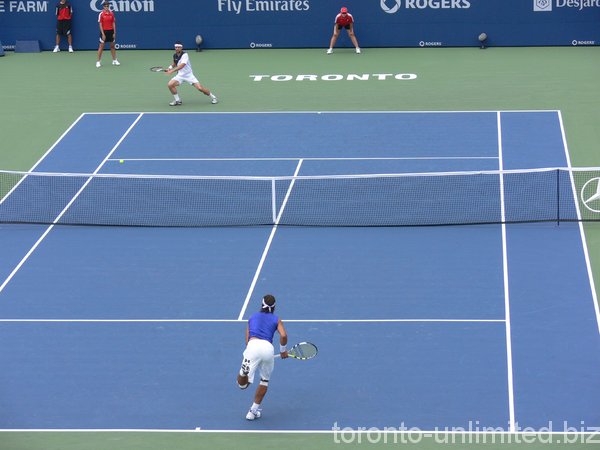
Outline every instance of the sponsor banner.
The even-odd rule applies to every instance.
[[[594,40],[579,40],[575,39],[571,41],[571,45],[576,46],[593,46],[597,45],[597,42]]]
[[[383,11],[388,14],[395,14],[404,10],[425,10],[429,9],[434,10],[467,9],[471,7],[471,3],[475,0],[380,0],[380,6]]]
[[[251,42],[249,46],[251,48],[273,48],[273,44],[271,43],[261,43]]]
[[[574,8],[580,11],[587,8],[600,8],[600,0],[555,0],[555,8]]]
[[[558,11],[563,8],[568,9],[573,9],[581,11],[585,9],[594,8],[600,8],[600,0],[533,0],[533,12],[547,12]]]
[[[552,10],[552,0],[533,0],[533,10],[536,12],[551,12]]]
[[[50,2],[48,1],[33,1],[29,0],[25,1],[18,1],[11,0],[7,1],[0,1],[0,13],[47,13],[54,6],[49,6]]]
[[[109,0],[111,4],[111,10],[115,12],[131,12],[135,13],[146,12],[154,12],[154,0]],[[104,0],[90,0],[89,5],[91,10],[99,13],[103,8]]]
[[[115,43],[115,49],[118,50],[123,49],[121,50],[130,49],[136,49],[138,48],[137,44],[133,43]]]
[[[478,36],[482,33],[488,34],[487,46],[564,45],[575,46],[600,45],[600,0],[347,0],[344,4],[354,16],[356,36],[362,48],[377,47],[431,47],[479,46]],[[340,6],[323,0],[205,0],[193,2],[186,0],[109,0],[117,19],[117,42],[119,50],[138,49],[171,49],[174,41],[181,40],[187,48],[195,49],[195,35],[203,36],[203,48],[240,48],[259,49],[282,48],[327,48],[332,33],[333,23]],[[39,40],[44,51],[54,47],[56,21],[55,6],[58,0],[0,0],[0,28],[5,46],[14,46],[15,40]],[[72,33],[75,50],[96,49],[98,44],[98,17],[103,0],[70,0],[74,10]],[[346,32],[342,30],[336,47],[353,47]]]
[[[310,0],[216,0],[218,12],[230,13],[238,15],[243,14],[278,12],[297,12],[308,11],[310,8]]]

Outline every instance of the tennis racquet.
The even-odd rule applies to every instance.
[[[312,358],[317,355],[318,351],[317,347],[313,344],[308,342],[302,342],[295,345],[288,350],[288,355],[289,357],[301,360],[307,360]],[[275,357],[280,357],[280,354],[276,354]]]
[[[150,70],[153,72],[164,72],[168,70],[167,68],[160,66],[155,66],[150,68]]]

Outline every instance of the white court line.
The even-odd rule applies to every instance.
[[[127,429],[123,428],[109,429],[39,429],[0,429],[0,433],[124,433],[196,433],[251,434],[332,434],[336,433],[361,434],[373,433],[372,429],[322,429],[308,430],[304,429],[292,430],[272,430],[264,429],[260,430],[250,429],[246,430],[240,429]],[[582,430],[576,431],[536,431],[530,428],[526,431],[488,430],[462,430],[456,427],[441,425],[438,429],[430,430],[411,429],[407,430],[381,429],[375,433],[390,435],[420,435],[426,438],[442,435],[491,435],[499,435],[506,436],[506,444],[511,436],[589,436],[597,438],[598,433],[593,426],[589,431]],[[465,444],[486,444],[486,442],[465,442]],[[457,442],[449,442],[460,446],[461,442],[457,438]],[[598,442],[594,441],[588,441],[589,444]],[[488,442],[491,444],[496,442]],[[540,441],[544,443],[551,443]]]
[[[162,112],[156,111],[105,112],[88,112],[83,114],[90,115],[124,115],[128,114],[161,115],[231,115],[235,114],[240,115],[250,115],[254,114],[259,115],[298,114],[394,114],[467,114],[490,113],[495,114],[499,112],[506,113],[544,113],[559,112],[555,109],[545,110],[525,109],[527,110],[462,110],[418,111],[384,110],[358,111],[359,110],[349,111],[338,111],[328,110],[318,111],[314,110],[300,111],[197,111],[195,112],[171,111]]]
[[[283,213],[295,182],[295,180],[292,180],[287,191],[278,216],[275,221],[273,226],[256,271],[238,318],[238,320],[242,320],[257,282],[265,260],[278,227],[279,222]],[[298,163],[293,177],[297,177],[303,162],[301,158]]]
[[[46,230],[30,249],[0,286],[0,294],[3,290],[33,253],[46,237],[70,207],[83,191],[92,179],[90,176],[84,184]],[[142,118],[143,114],[140,114],[110,151],[93,173],[92,175],[96,175],[108,159],[116,150],[137,123]]]
[[[29,172],[33,172],[34,170],[53,150],[64,138],[77,124],[83,117],[85,114],[81,114],[62,134],[54,143],[30,169]],[[10,196],[27,177],[28,175],[23,176],[1,200],[0,198],[0,205]]]
[[[29,318],[31,319],[0,319],[0,323],[233,323],[238,324],[243,321],[239,319],[45,319],[41,318],[37,319]],[[289,323],[504,323],[505,319],[434,319],[416,318],[414,319],[286,319],[282,322]]]
[[[297,161],[301,159],[308,161],[360,161],[383,160],[472,160],[497,160],[498,156],[451,156],[447,157],[439,156],[425,156],[421,157],[270,157],[238,158],[234,157],[230,158],[133,158],[109,159],[109,161],[167,161],[171,162],[186,161]]]
[[[598,300],[588,248],[587,241],[583,224],[581,217],[580,209],[577,192],[572,170],[570,173],[570,177],[577,215],[579,229],[582,245],[591,291],[592,297],[599,333],[600,333],[600,305],[598,304]],[[567,162],[568,168],[572,168],[571,160],[566,137],[561,111],[557,112],[559,121],[563,145]]]
[[[508,395],[509,415],[509,428],[511,432],[515,432],[515,415],[514,394],[512,346],[510,312],[510,301],[508,272],[506,227],[504,181],[504,176],[501,172],[499,181],[500,185],[501,218],[502,250],[503,279],[504,289],[505,317],[506,336],[507,364]],[[497,116],[498,142],[499,162],[499,170],[503,171],[503,153],[502,134],[501,113],[498,111]]]

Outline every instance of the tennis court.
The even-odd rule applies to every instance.
[[[278,226],[267,249],[273,226],[269,215],[264,226],[161,227],[54,226],[28,256],[49,225],[0,223],[0,324],[1,336],[0,448],[15,450],[51,449],[336,448],[341,444],[382,448],[407,441],[429,450],[453,441],[473,449],[499,442],[534,442],[526,447],[587,447],[595,442],[598,419],[598,321],[592,279],[598,279],[599,224],[548,221],[536,224],[487,225],[405,227]],[[577,172],[580,168],[597,166],[598,48],[366,49],[360,56],[341,48],[332,56],[319,49],[271,49],[205,51],[191,56],[201,79],[220,97],[218,106],[182,87],[183,106],[173,115],[165,78],[147,68],[170,60],[172,51],[120,51],[121,67],[94,68],[95,52],[8,54],[1,61],[19,69],[0,71],[2,85],[26,87],[2,90],[0,169],[26,171],[113,174],[129,178],[223,176],[277,178],[284,186],[276,192],[278,212],[295,170],[301,176],[505,170],[503,203],[498,173],[491,182],[476,185],[483,195],[451,196],[438,189],[436,195],[418,197],[423,189],[409,189],[415,208],[428,214],[347,214],[342,219],[435,218],[429,200],[440,206],[437,218],[485,210],[496,219],[505,205],[505,213],[538,211],[534,196],[520,206],[518,183],[505,171],[573,166],[560,190],[550,183],[540,190],[545,204],[560,196],[560,213],[594,215],[574,199],[593,172]],[[243,346],[244,322],[266,291],[276,295],[292,341],[309,340],[319,345],[319,355],[311,361],[278,361],[260,420],[250,425],[243,418],[253,396],[234,385]],[[330,211],[315,201],[300,209],[297,200],[306,197],[296,182],[280,219],[323,216]],[[46,220],[53,221],[90,177],[64,176],[72,181],[59,197],[44,197]],[[61,219],[81,219],[96,183],[89,182]],[[369,189],[359,203],[384,211],[391,185]],[[316,74],[316,81],[255,81],[254,74],[271,74],[281,80],[301,74]],[[396,429],[418,427],[419,433],[367,434],[365,427]],[[427,433],[443,426],[469,428],[466,433]],[[170,219],[182,211],[168,203],[161,217]],[[416,73],[412,81],[374,75]],[[372,74],[365,80],[348,80],[348,74]],[[164,200],[154,189],[153,203]],[[0,181],[1,200],[8,187]],[[28,175],[21,187],[37,178]]]
[[[448,428],[491,427],[508,431],[553,426],[557,432],[567,425],[587,432],[600,425],[597,402],[600,397],[600,321],[588,254],[581,223],[547,223],[414,227],[326,227],[264,226],[183,228],[21,225],[1,225],[0,238],[5,251],[0,266],[0,335],[3,343],[1,428],[25,430],[197,430],[331,431],[333,427],[415,427],[424,431]],[[161,175],[286,177],[350,174],[479,171],[564,167],[571,165],[560,111],[420,112],[126,113],[83,113],[36,165],[35,172]],[[319,345],[319,355],[312,361],[278,361],[260,421],[250,423],[243,419],[252,395],[236,388],[235,377],[243,348],[244,319],[258,308],[258,299],[268,292],[274,293],[292,341],[308,340]],[[76,210],[88,187],[82,184],[65,196]],[[68,203],[54,202],[49,214],[59,216]],[[385,195],[375,187],[372,197]]]

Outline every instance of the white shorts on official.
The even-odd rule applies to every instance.
[[[261,379],[266,381],[270,380],[271,375],[274,368],[274,347],[270,342],[260,339],[251,339],[248,344],[243,354],[244,360],[243,364],[249,361],[249,366],[248,381],[252,384],[256,370],[259,369]]]
[[[193,73],[188,74],[190,75],[183,76],[179,74],[172,78],[180,83],[178,84],[188,83],[192,85],[197,83],[199,82],[193,74]]]

